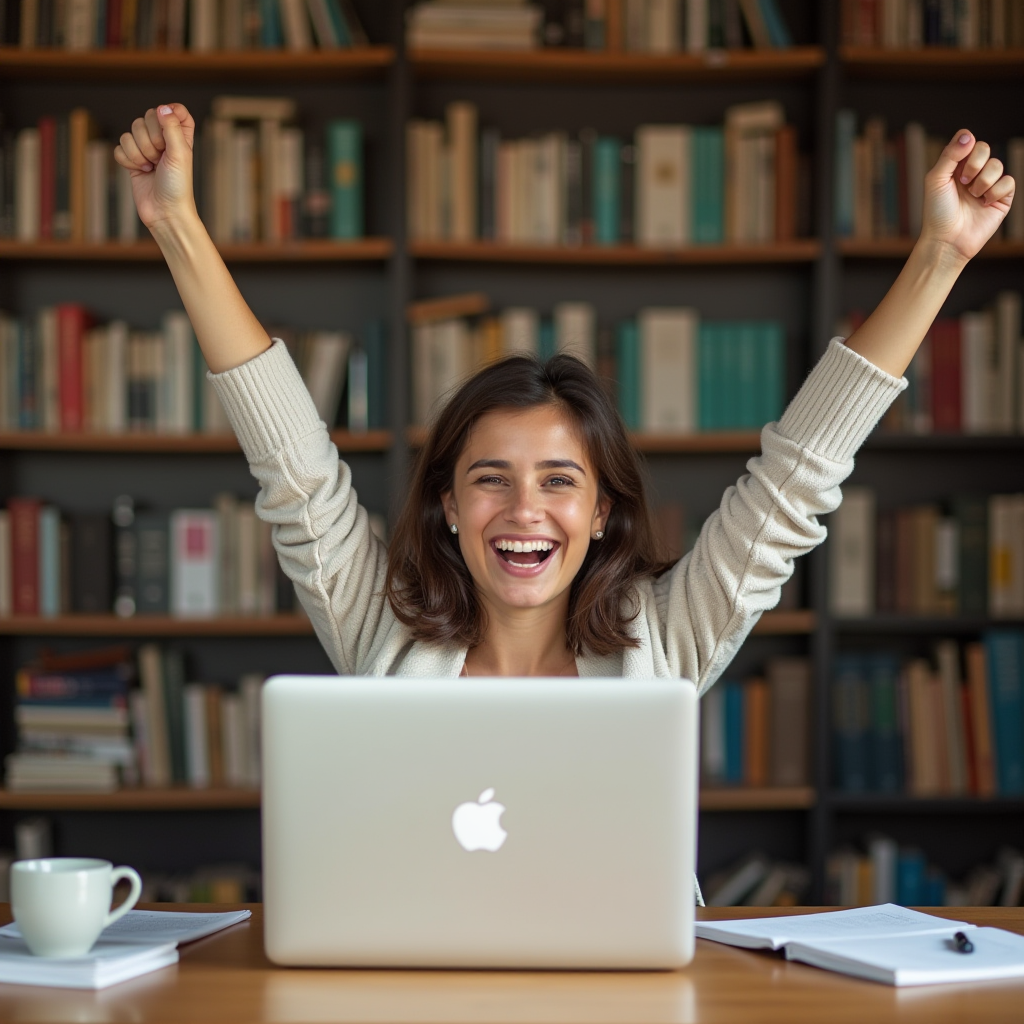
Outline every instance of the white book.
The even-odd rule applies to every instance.
[[[927,137],[923,125],[918,122],[909,122],[905,127],[906,172],[908,213],[908,229],[911,238],[916,238],[920,235],[923,211],[924,179],[927,172]]]
[[[530,204],[532,227],[531,240],[539,244],[554,245],[560,242],[564,217],[562,202],[563,194],[562,183],[566,138],[564,134],[556,132],[547,134],[533,144],[533,186]]]
[[[116,319],[107,325],[102,341],[103,356],[101,360],[106,376],[106,385],[104,389],[105,406],[101,414],[103,425],[102,430],[113,433],[121,433],[127,429],[127,356],[129,333],[127,322]]]
[[[992,429],[999,433],[1013,433],[1019,420],[1022,397],[1019,392],[1018,384],[1020,375],[1019,352],[1022,335],[1022,297],[1020,291],[1005,290],[997,294],[994,315],[995,344],[994,351],[996,363]]]
[[[65,48],[74,51],[82,51],[91,49],[95,46],[97,5],[96,0],[68,0],[66,10]]]
[[[257,186],[257,135],[255,129],[246,127],[236,127],[231,134],[230,152],[232,187],[230,195],[231,213],[231,240],[248,243],[256,238]]]
[[[189,48],[195,52],[208,52],[218,48],[218,33],[217,0],[190,0],[190,16],[189,20],[190,30]]]
[[[708,49],[708,0],[687,0],[686,7],[686,50],[691,53],[700,53]]]
[[[706,783],[721,782],[726,776],[726,765],[724,705],[725,690],[724,686],[714,686],[702,695],[700,704],[701,738],[701,765],[702,777]]]
[[[207,699],[205,686],[198,683],[188,683],[183,688],[184,736],[185,740],[186,770],[189,785],[195,788],[204,788],[210,786],[210,770],[208,744],[206,707]]]
[[[247,775],[245,765],[245,755],[246,745],[244,732],[245,722],[241,696],[237,693],[224,693],[221,699],[221,726],[225,781],[228,786],[241,787],[247,785]]]
[[[218,601],[221,614],[226,615],[234,614],[238,609],[237,591],[238,575],[237,561],[238,535],[236,520],[239,502],[231,493],[221,492],[215,496],[213,504],[218,517],[220,543],[219,548],[219,594]]]
[[[312,46],[312,37],[309,17],[305,7],[304,0],[280,0],[281,16],[281,23],[286,48],[293,51],[309,50]]]
[[[426,323],[414,326],[412,333],[412,352],[413,422],[419,426],[425,426],[429,423],[434,395],[433,387],[431,354],[436,323]]]
[[[865,617],[873,614],[875,606],[875,493],[871,488],[852,486],[845,488],[841,505],[833,514],[829,529],[829,582],[830,610],[838,617]]]
[[[351,337],[344,331],[319,331],[313,333],[305,375],[305,382],[312,398],[318,414],[330,430],[335,425],[344,384],[347,359],[351,345]]]
[[[994,318],[990,311],[963,313],[960,318],[962,363],[962,427],[966,434],[982,434],[991,432],[994,426],[993,413],[996,386],[994,348]]]
[[[564,302],[556,305],[554,309],[555,347],[557,352],[573,355],[593,369],[596,364],[596,313],[593,306],[584,302]]]
[[[872,867],[872,901],[877,904],[890,903],[896,899],[897,884],[898,845],[894,839],[883,836],[875,836],[868,844],[868,854]]]
[[[185,434],[192,431],[194,393],[196,344],[190,320],[183,310],[165,312],[162,325],[166,358],[167,380],[167,414],[165,428],[168,433]]]
[[[452,392],[469,376],[473,369],[472,337],[466,321],[459,319],[443,321],[435,324],[431,337],[432,342],[430,351],[431,365],[430,376],[433,392],[432,406],[444,404]]]
[[[259,601],[258,582],[259,559],[257,519],[255,507],[247,503],[239,503],[236,510],[235,521],[237,552],[237,612],[244,615],[257,614]]]
[[[5,983],[78,989],[101,989],[176,963],[179,957],[175,945],[171,943],[150,947],[99,940],[85,956],[62,958],[35,957],[21,938],[2,937],[0,941],[0,981]]]
[[[139,650],[138,658],[140,683],[144,699],[142,710],[145,714],[145,755],[142,760],[142,775],[145,786],[169,786],[172,778],[164,689],[163,664],[160,648],[153,644],[144,644]]]
[[[221,24],[220,29],[221,48],[225,50],[237,50],[243,47],[243,6],[241,0],[221,0],[220,5]]]
[[[37,313],[36,322],[37,366],[41,372],[37,387],[37,397],[40,403],[41,425],[43,430],[49,432],[59,432],[61,428],[61,406],[59,388],[60,364],[57,313],[55,307],[43,307]]]
[[[422,238],[426,240],[436,240],[444,238],[446,226],[444,203],[444,166],[443,152],[445,148],[442,125],[438,122],[422,122],[420,129],[420,152],[423,180],[421,219]]]
[[[290,238],[301,234],[298,213],[303,192],[305,176],[304,163],[305,144],[303,130],[297,127],[282,127],[279,133],[277,161],[278,208],[285,204],[289,211]],[[286,234],[281,230],[281,237]]]
[[[6,617],[12,615],[12,588],[11,544],[10,513],[5,509],[0,509],[0,617]]]
[[[500,317],[502,336],[502,350],[504,355],[522,354],[537,355],[539,351],[539,317],[536,310],[528,307],[508,307],[502,311]]]
[[[40,228],[40,136],[37,128],[25,128],[17,134],[15,142],[14,193],[15,217],[15,237],[22,242],[33,242],[39,240]]]
[[[946,743],[946,769],[949,783],[948,792],[954,795],[966,795],[968,791],[968,770],[966,756],[966,743],[961,695],[963,684],[960,669],[960,654],[958,642],[951,640],[940,640],[936,645],[935,652],[939,690],[941,698],[941,707]]]
[[[219,243],[230,242],[232,234],[231,209],[231,190],[234,179],[231,172],[233,124],[224,118],[210,117],[203,124],[204,196],[204,221],[214,241]]]
[[[642,429],[649,432],[679,434],[692,433],[696,428],[696,349],[700,314],[692,307],[674,308],[653,308],[641,310],[638,319],[641,359],[641,403]]]
[[[691,237],[691,150],[692,128],[682,125],[656,126],[639,126],[636,132],[637,163],[636,174],[636,236],[638,244],[653,247],[674,247],[687,243]]]
[[[647,23],[648,51],[654,53],[672,53],[679,51],[680,35],[680,5],[683,0],[648,0]],[[691,6],[698,5],[691,0]]]
[[[1024,137],[1015,137],[1008,140],[1006,171],[1018,183],[1024,180]],[[1009,241],[1024,241],[1024,204],[1014,201],[1006,218],[1006,236]]]
[[[475,239],[477,234],[477,109],[474,104],[466,102],[455,102],[446,106],[446,117],[449,152],[448,170],[450,177],[448,189],[450,197],[450,229],[447,235],[454,241],[469,241]]]
[[[203,432],[207,434],[221,434],[230,433],[232,429],[228,417],[210,380],[204,375],[202,379],[203,394],[202,399],[202,414]]]
[[[170,609],[172,615],[203,617],[218,614],[218,600],[219,535],[217,513],[211,509],[179,509],[170,514]]]

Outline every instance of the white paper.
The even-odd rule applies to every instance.
[[[0,983],[7,983],[69,988],[100,989],[178,962],[177,948],[173,942],[143,947],[133,943],[99,941],[88,954],[79,957],[59,958],[46,958],[33,955],[20,937],[12,937],[4,928],[5,934],[0,941]]]
[[[145,945],[182,944],[200,939],[251,917],[251,911],[247,910],[218,913],[198,913],[163,911],[133,910],[101,932],[98,942],[115,942],[124,944]],[[20,932],[15,922],[0,928],[0,936],[20,938]]]
[[[976,928],[971,924],[928,915],[892,904],[839,911],[768,918],[697,922],[695,936],[747,948],[764,948],[779,949],[787,943],[797,941],[814,943],[896,937],[902,935],[947,934]]]

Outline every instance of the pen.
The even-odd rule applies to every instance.
[[[963,932],[957,932],[954,936],[954,940],[958,952],[966,954],[974,952],[974,945]]]

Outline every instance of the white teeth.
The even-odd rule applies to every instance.
[[[516,553],[524,552],[524,546],[523,542],[517,541],[514,542],[512,550]]]
[[[552,542],[540,540],[536,541],[515,541],[508,539],[499,539],[495,541],[495,546],[498,550],[505,551],[510,551],[514,553],[523,552],[532,552],[549,551],[553,549],[554,545]]]

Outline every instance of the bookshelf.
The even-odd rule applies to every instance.
[[[518,303],[546,309],[565,299],[591,300],[607,325],[648,305],[697,305],[707,317],[762,316],[783,320],[788,340],[787,396],[792,395],[849,307],[878,303],[912,245],[910,239],[838,240],[831,229],[835,111],[849,105],[861,117],[885,111],[895,124],[919,116],[934,133],[966,123],[999,140],[1024,132],[1020,105],[984,103],[989,88],[1024,76],[1024,54],[1018,51],[872,50],[838,46],[838,5],[786,0],[781,4],[799,45],[786,51],[712,51],[701,56],[592,53],[566,50],[526,52],[402,51],[402,2],[356,2],[375,45],[364,50],[294,53],[50,52],[0,48],[0,108],[26,120],[82,102],[120,126],[171,88],[202,120],[217,93],[295,95],[312,118],[359,116],[368,132],[367,238],[358,241],[222,246],[242,289],[262,318],[314,328],[341,314],[355,327],[371,314],[389,323],[389,429],[358,434],[335,430],[332,438],[351,465],[361,500],[374,511],[393,513],[407,485],[409,461],[424,436],[410,422],[405,312],[410,301],[480,290],[497,310]],[[464,98],[478,104],[483,120],[514,136],[587,126],[628,139],[638,123],[720,123],[725,106],[765,98],[779,98],[813,162],[813,236],[782,244],[645,249],[629,246],[553,247],[407,240],[404,216],[404,126],[411,117],[441,118],[446,104]],[[789,789],[708,788],[701,793],[701,876],[754,849],[812,866],[811,902],[821,897],[825,858],[836,843],[899,824],[901,836],[932,843],[931,820],[982,823],[948,835],[948,868],[989,857],[998,841],[1019,843],[1021,799],[921,798],[835,792],[828,681],[838,652],[893,644],[920,654],[939,637],[973,638],[997,623],[989,618],[885,616],[845,621],[829,614],[826,552],[821,547],[806,558],[798,609],[766,613],[729,670],[736,677],[756,672],[768,656],[795,654],[811,658],[814,683],[813,775],[808,786]],[[217,488],[255,493],[234,438],[223,436],[0,434],[0,500],[36,488],[66,507],[99,508],[132,479],[158,505],[206,503]],[[296,616],[194,620],[67,616],[0,622],[0,700],[10,707],[12,672],[44,646],[59,651],[155,637],[185,649],[210,679],[229,679],[240,670],[331,671],[307,621]],[[103,312],[144,326],[178,301],[154,245],[19,244],[0,239],[0,308],[26,313],[50,301],[94,299]],[[892,491],[896,502],[942,498],[948,480],[960,477],[981,490],[1024,490],[1024,437],[876,435],[860,453],[852,480]],[[98,794],[22,794],[0,791],[0,847],[10,846],[13,821],[21,815],[51,812],[60,838],[81,836],[84,822],[122,837],[131,826],[110,824],[122,813],[152,824],[164,810],[182,814],[182,835],[202,832],[208,809],[239,814],[245,835],[227,858],[258,862],[257,794],[251,791],[167,789]],[[708,514],[760,445],[756,431],[678,437],[634,434],[658,496],[682,501],[695,523]],[[1020,287],[1024,243],[993,241],[967,270],[948,304],[952,313],[977,307],[1001,287]],[[0,714],[0,754],[14,743],[10,716]]]

